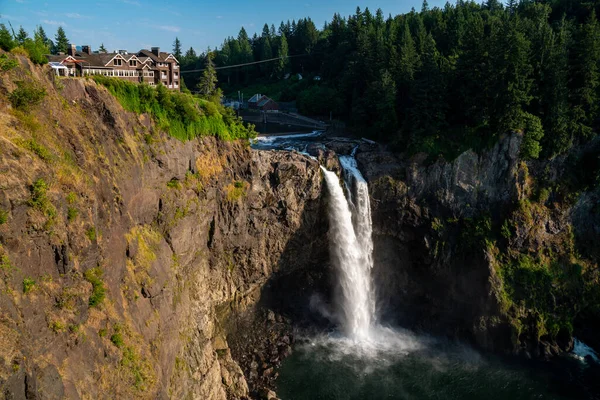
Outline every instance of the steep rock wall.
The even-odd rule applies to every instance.
[[[593,300],[598,291],[597,278],[598,257],[591,238],[596,237],[597,218],[593,212],[598,190],[583,188],[581,195],[568,182],[568,176],[575,167],[567,160],[580,159],[585,149],[574,149],[573,154],[547,162],[523,162],[519,156],[521,136],[515,133],[501,138],[493,148],[478,154],[472,151],[465,152],[452,162],[439,161],[427,166],[420,155],[407,159],[399,158],[374,145],[362,144],[356,157],[370,185],[373,211],[376,278],[381,311],[384,319],[404,326],[466,340],[490,350],[541,357],[547,357],[571,348],[573,333],[593,341],[592,329],[573,329],[573,323],[585,316],[585,324],[581,320],[578,328],[597,326],[598,317]]]
[[[241,310],[259,301],[262,287],[275,272],[282,274],[294,270],[311,258],[324,234],[318,217],[321,207],[321,175],[317,163],[297,154],[251,151],[246,143],[218,141],[210,137],[183,143],[162,134],[147,117],[126,113],[106,90],[87,80],[55,79],[48,70],[33,66],[21,57],[20,67],[0,77],[0,209],[7,218],[0,226],[0,392],[7,398],[240,398],[248,395],[249,388],[238,364],[232,359],[223,325],[230,310]],[[7,98],[17,80],[33,81],[49,93],[41,104],[24,113],[11,108]]]

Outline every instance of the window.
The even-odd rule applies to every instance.
[[[174,77],[178,77],[178,72],[174,72]]]
[[[117,66],[123,65],[122,64],[122,60],[117,58],[116,58],[112,61],[114,61],[114,65]]]
[[[174,83],[174,87],[177,88],[178,87],[178,83],[176,80]]]
[[[135,60],[130,60],[129,63],[130,66],[135,67],[137,66],[137,61]]]

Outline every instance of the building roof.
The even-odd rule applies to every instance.
[[[137,53],[138,57],[146,57],[151,59],[156,62],[166,62],[167,58],[172,57],[177,63],[178,61],[171,53],[161,52],[158,53],[158,56],[156,55],[151,51],[146,49],[142,49]]]
[[[49,64],[52,68],[57,69],[68,69],[68,68],[59,62],[49,62]]]
[[[273,100],[266,96],[263,96],[260,100],[257,105],[258,107],[262,107],[269,103],[269,102],[273,102],[276,103]]]
[[[255,95],[251,97],[248,101],[250,103],[257,103],[263,96],[260,94],[255,94]]]
[[[61,63],[70,57],[73,61],[82,63],[84,67],[109,67],[113,65],[106,65],[115,58],[121,58],[127,62],[133,58],[140,61],[142,64],[152,60],[156,62],[165,62],[170,57],[177,62],[176,58],[169,53],[160,52],[158,57],[148,50],[142,50],[138,53],[129,53],[125,54],[119,53],[94,53],[90,54],[80,51],[76,52],[74,56],[66,55],[49,55],[48,58],[49,62],[54,62]]]

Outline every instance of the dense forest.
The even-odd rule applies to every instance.
[[[595,134],[598,123],[600,88],[599,84],[600,32],[595,3],[563,0],[547,1],[512,1],[506,5],[493,0],[480,4],[462,1],[439,8],[430,8],[425,0],[420,12],[413,10],[407,14],[385,17],[382,12],[357,9],[355,14],[345,18],[337,14],[319,30],[310,19],[281,23],[279,27],[265,25],[261,35],[250,38],[243,27],[236,38],[227,38],[219,50],[213,52],[216,68],[271,59],[275,61],[219,70],[220,85],[226,91],[259,81],[288,86],[295,90],[283,90],[282,100],[297,100],[301,111],[315,115],[330,115],[345,120],[350,128],[402,148],[450,156],[469,147],[480,148],[494,142],[499,134],[520,129],[525,135],[524,155],[531,158],[550,157],[564,152],[574,144],[590,140]],[[181,44],[177,40],[176,49],[180,54],[184,70],[203,69],[205,55],[197,56],[192,48],[182,55]],[[287,73],[301,73],[304,78],[300,85],[292,79],[283,80]],[[191,88],[200,75],[183,75]]]

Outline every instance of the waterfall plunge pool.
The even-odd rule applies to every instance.
[[[594,399],[597,392],[600,375],[599,369],[575,357],[566,356],[552,362],[529,361],[479,353],[466,345],[414,335],[409,332],[389,330],[380,336],[381,344],[355,342],[335,334],[304,338],[299,340],[292,355],[283,362],[277,382],[277,394],[283,400],[355,400],[396,399],[435,400],[462,399],[505,400],[554,399]]]

